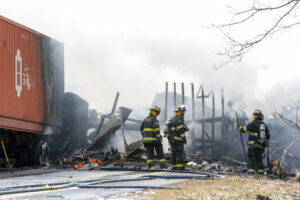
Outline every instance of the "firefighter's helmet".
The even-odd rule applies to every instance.
[[[186,105],[181,105],[177,107],[176,108],[175,112],[180,111],[181,111],[185,112],[186,110]]]
[[[160,114],[161,110],[158,106],[154,106],[149,110],[156,112],[158,116]]]
[[[255,118],[259,118],[263,119],[264,115],[263,115],[261,110],[260,109],[256,109],[255,111],[254,109],[253,116],[258,116]]]

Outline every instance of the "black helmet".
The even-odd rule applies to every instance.
[[[158,116],[160,114],[161,110],[158,106],[154,106],[149,110],[154,111],[157,113]]]
[[[254,109],[253,115],[254,115],[262,119],[263,119],[264,115],[262,113],[260,109],[256,109],[255,111]]]

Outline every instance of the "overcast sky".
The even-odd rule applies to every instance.
[[[190,95],[190,83],[194,82],[197,89],[202,82],[208,88],[214,87],[218,91],[223,84],[225,91],[226,99],[232,99],[250,111],[256,108],[262,108],[266,113],[281,105],[292,104],[299,98],[300,75],[299,64],[300,40],[299,27],[275,36],[256,47],[239,63],[233,63],[215,72],[212,66],[221,59],[213,52],[224,48],[224,39],[218,30],[211,30],[200,28],[215,23],[225,23],[230,17],[225,6],[229,2],[235,8],[246,8],[251,4],[251,0],[174,1],[150,1],[136,0],[104,1],[100,0],[86,1],[73,0],[68,1],[56,0],[47,1],[33,0],[0,0],[0,14],[60,41],[65,44],[65,90],[77,93],[88,101],[91,107],[96,108],[101,111],[111,108],[116,91],[120,92],[120,105],[132,107],[146,107],[151,105],[155,93],[164,91],[165,82],[185,82],[187,86],[187,95]],[[263,23],[254,21],[252,25],[243,29],[241,34],[245,34],[255,31],[256,27],[265,28]]]

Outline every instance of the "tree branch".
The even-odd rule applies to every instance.
[[[228,42],[228,47],[218,54],[226,57],[225,61],[221,62],[221,64],[215,66],[216,69],[219,69],[225,65],[233,61],[241,61],[244,55],[249,52],[252,48],[254,46],[266,39],[268,37],[272,36],[273,34],[300,24],[300,19],[293,23],[281,26],[281,25],[286,18],[291,15],[299,3],[300,0],[290,0],[277,6],[269,7],[255,7],[256,2],[254,2],[253,7],[249,9],[242,11],[237,11],[230,6],[226,6],[234,11],[233,16],[230,22],[226,24],[216,25],[212,25],[213,28],[218,28],[224,35]],[[274,11],[284,11],[280,17],[266,30],[262,32],[251,38],[241,42],[237,40],[232,37],[230,31],[229,33],[230,28],[238,26],[247,22],[252,19],[259,14]],[[225,28],[229,28],[229,29],[226,33],[222,30]],[[240,17],[242,19],[236,19]]]
[[[281,157],[280,166],[283,166],[285,158],[285,156],[289,153],[288,150],[290,148],[296,144],[300,142],[300,139],[297,140],[292,142],[283,150],[283,153]]]
[[[296,123],[289,119],[283,116],[282,114],[276,112],[274,113],[276,117],[277,117],[293,128],[299,131],[300,131],[300,127],[299,127],[298,123]],[[300,132],[299,133],[300,135]]]
[[[233,16],[231,21],[233,21],[233,19],[245,14],[246,14],[250,13],[244,19],[240,20],[230,23],[218,25],[212,25],[216,28],[230,27],[236,25],[243,23],[254,17],[257,14],[267,11],[271,11],[280,9],[285,7],[294,2],[295,2],[296,5],[299,1],[300,0],[292,0],[288,2],[278,6],[274,7],[272,7],[258,8],[254,6],[250,9],[243,11],[239,12],[235,9],[229,6],[226,7],[229,7],[235,10],[235,12],[233,12]]]

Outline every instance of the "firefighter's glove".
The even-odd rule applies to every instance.
[[[267,145],[266,140],[262,140],[261,143],[261,144],[264,148],[268,146]]]
[[[174,142],[174,141],[171,136],[168,136],[168,140],[170,144]]]
[[[161,138],[157,138],[154,142],[156,143],[160,143],[161,142]]]
[[[160,142],[163,142],[163,138],[160,134]]]
[[[186,125],[184,128],[185,132],[188,132],[189,130],[189,129]]]
[[[183,140],[184,144],[188,144],[187,143],[186,139]]]
[[[237,129],[240,130],[241,126],[239,125],[237,125]]]

